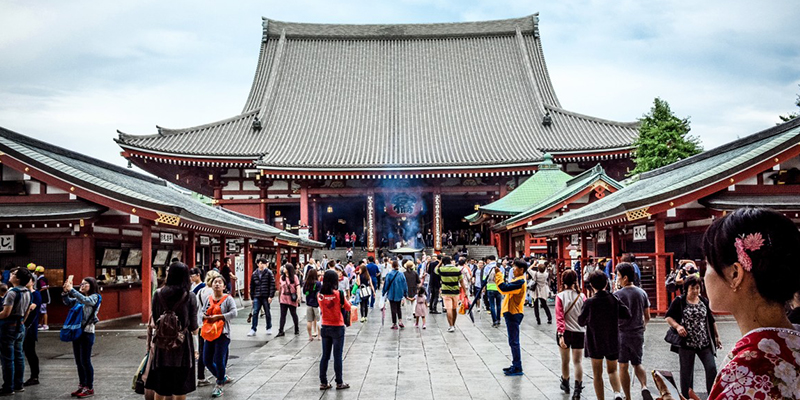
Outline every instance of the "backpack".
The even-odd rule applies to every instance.
[[[221,336],[224,329],[225,322],[224,319],[212,322],[204,321],[201,330],[201,337],[207,341],[212,342]],[[208,298],[209,305],[206,311],[206,315],[221,315],[221,304],[227,299],[228,295],[226,293],[219,301],[215,301],[212,296]]]
[[[153,337],[152,341],[156,348],[169,351],[180,347],[183,343],[186,337],[186,328],[182,327],[175,311],[184,305],[188,298],[188,293],[184,293],[180,300],[171,308],[167,307],[161,292],[158,295],[159,302],[164,311],[155,323]]]
[[[60,340],[66,342],[76,341],[83,333],[86,326],[95,319],[97,310],[103,298],[97,293],[98,300],[93,308],[92,315],[85,323],[83,322],[84,308],[84,303],[76,302],[69,311],[59,334]]]

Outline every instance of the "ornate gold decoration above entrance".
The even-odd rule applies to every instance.
[[[632,221],[644,218],[648,218],[652,215],[648,212],[649,207],[645,207],[637,210],[634,210],[626,212],[626,216],[628,221]]]
[[[157,213],[159,217],[157,218],[155,222],[161,223],[174,226],[178,226],[180,222],[180,217],[174,215],[161,213]]]

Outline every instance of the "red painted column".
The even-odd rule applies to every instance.
[[[617,263],[616,257],[620,251],[620,242],[619,244],[620,238],[618,232],[617,226],[612,226],[610,229],[611,233],[610,237],[611,241],[611,254],[612,268],[615,268]]]
[[[586,239],[586,232],[581,231],[580,233],[579,231],[580,237],[580,244],[581,248],[580,252],[581,258],[581,266],[589,264],[585,261],[587,260],[589,256],[588,251],[588,243]]]
[[[308,198],[308,189],[307,184],[301,184],[300,193],[300,226],[308,226],[309,222],[308,207],[309,209]]]
[[[259,197],[260,199],[259,212],[259,216],[262,221],[269,223],[269,216],[267,210],[267,205],[266,200],[268,196],[266,187],[262,186],[260,189],[260,193]]]
[[[524,255],[528,258],[531,254],[531,248],[530,250],[531,245],[531,241],[533,237],[533,235],[526,231],[524,235]]]
[[[319,214],[318,216],[319,205],[314,198],[311,204],[312,210],[312,230],[313,240],[319,240]]]
[[[183,254],[185,254],[186,264],[190,269],[196,267],[196,254],[197,250],[196,245],[196,232],[192,230],[188,232],[187,247],[187,251]]]
[[[279,245],[277,246],[276,247],[276,256],[275,260],[276,266],[275,277],[275,281],[276,291],[280,292],[279,291],[280,289],[280,285],[281,271],[282,261],[281,246]]]
[[[249,301],[250,295],[249,291],[251,278],[253,272],[253,268],[252,255],[249,238],[245,238],[243,247],[245,267],[244,278],[244,298]]]
[[[666,273],[666,259],[664,255],[665,251],[665,220],[663,214],[658,214],[655,219],[655,241],[656,263],[656,269],[657,311],[660,312],[666,312],[668,304],[667,294],[665,289]]]
[[[142,254],[141,268],[142,292],[142,303],[141,307],[142,313],[141,320],[144,324],[150,319],[152,288],[151,275],[153,255],[152,252],[152,228],[145,222],[142,226],[142,240],[141,244]]]
[[[221,243],[220,252],[220,260],[222,264],[220,268],[225,265],[225,260],[227,257],[227,248],[226,239],[227,239],[225,235],[221,235],[220,238],[220,245]]]

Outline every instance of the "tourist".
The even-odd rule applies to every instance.
[[[367,266],[362,262],[358,269],[358,273],[356,277],[356,281],[359,287],[360,305],[361,317],[359,321],[363,323],[367,321],[368,310],[370,307],[371,300],[375,295],[375,288]]]
[[[461,291],[464,287],[462,277],[461,268],[452,264],[452,259],[445,255],[442,259],[442,265],[437,268],[435,273],[440,277],[441,283],[441,292],[448,323],[449,327],[447,332],[455,332],[455,325],[458,313],[458,302]]]
[[[49,330],[47,308],[47,306],[50,302],[49,283],[44,273],[46,269],[40,265],[35,268],[36,277],[35,290],[39,292],[42,302],[40,309],[39,330]]]
[[[336,235],[334,234],[335,235],[331,235],[330,240],[330,250],[335,250],[336,248]]]
[[[279,283],[279,290],[280,314],[279,331],[276,337],[280,337],[285,336],[284,328],[286,320],[287,313],[291,313],[294,324],[294,331],[295,335],[299,335],[299,323],[296,310],[299,305],[300,296],[298,288],[300,283],[295,271],[294,266],[290,263],[286,263],[281,270],[282,274]]]
[[[345,247],[349,247],[350,245],[350,236],[349,232],[346,232],[344,238],[344,245]]]
[[[427,302],[427,297],[425,288],[420,286],[417,290],[416,295],[414,299],[415,306],[414,310],[415,328],[419,328],[419,323],[420,317],[422,320],[422,329],[426,329],[426,317],[428,313]]]
[[[407,260],[404,265],[405,269],[404,275],[407,283],[407,296],[405,300],[409,305],[409,309],[407,313],[407,320],[411,320],[413,318],[415,306],[414,303],[414,299],[418,288],[421,286],[419,276],[414,267],[414,262],[410,260]]]
[[[303,294],[306,300],[306,315],[308,339],[309,341],[313,341],[318,335],[319,305],[317,295],[321,288],[321,286],[317,270],[312,269],[308,274],[303,287]]]
[[[176,400],[185,399],[187,394],[196,390],[196,383],[194,374],[195,368],[195,349],[193,336],[198,330],[197,315],[199,307],[196,296],[190,292],[190,272],[185,264],[178,262],[172,262],[169,267],[165,281],[165,285],[154,293],[151,305],[151,312],[152,328],[157,323],[163,314],[173,311],[178,320],[178,325],[184,329],[185,337],[181,345],[174,349],[166,350],[149,343],[151,351],[150,369],[147,374],[145,388],[154,391],[157,399],[170,398]]]
[[[633,267],[635,274],[635,279],[633,283],[636,287],[641,287],[641,271],[639,265],[635,261],[635,254],[631,253],[627,253],[622,255],[621,261],[624,262],[630,263]]]
[[[40,309],[42,305],[42,298],[40,292],[36,290],[34,280],[30,280],[26,286],[30,294],[31,304],[24,323],[25,332],[22,347],[23,352],[30,368],[30,376],[28,380],[23,383],[23,386],[39,385],[39,359],[36,353],[36,343],[38,339],[38,324],[41,313]]]
[[[211,286],[214,279],[221,276],[220,274],[212,270],[206,273],[202,288],[196,291],[196,295],[198,300],[198,311],[197,316],[198,322],[198,326],[201,326],[203,322],[203,313],[208,302],[209,297],[211,297],[213,293]],[[197,348],[198,353],[197,372],[197,387],[209,386],[211,383],[205,376],[205,366],[203,354],[203,350],[205,342],[200,332],[198,330],[197,337],[198,341]]]
[[[94,377],[94,371],[91,360],[92,348],[95,341],[95,325],[102,297],[98,294],[98,287],[94,277],[86,277],[80,283],[79,290],[75,290],[71,281],[65,282],[63,286],[62,302],[70,308],[78,302],[84,305],[82,322],[85,326],[80,337],[72,342],[74,356],[78,371],[79,381],[79,389],[72,393],[73,397],[90,397],[94,395],[93,385]],[[3,304],[7,304],[8,296]]]
[[[399,271],[399,262],[395,260],[391,262],[392,270],[386,275],[383,293],[390,304],[392,323],[391,329],[397,330],[399,321],[399,328],[404,328],[402,317],[401,302],[407,295],[408,286],[404,274]]]
[[[214,259],[211,265],[211,269],[209,269],[219,273],[221,272],[222,265],[220,260],[218,259]]]
[[[717,373],[715,357],[715,350],[722,348],[714,316],[709,306],[708,300],[700,296],[700,280],[695,276],[688,276],[684,282],[683,295],[676,297],[671,304],[666,315],[666,320],[671,327],[675,329],[682,339],[680,344],[676,349],[679,356],[680,374],[680,386],[681,394],[688,398],[690,389],[694,388],[694,367],[695,357],[699,357],[704,367],[706,380],[706,392],[710,391]]]
[[[693,261],[683,259],[685,260],[679,260],[679,266],[678,273],[675,280],[677,287],[681,288],[684,286],[685,280],[690,276],[694,276],[700,279],[700,275],[699,270]]]
[[[549,308],[547,304],[547,299],[549,296],[549,283],[548,285],[549,276],[545,263],[535,262],[530,267],[527,272],[531,280],[531,284],[529,284],[529,290],[533,299],[534,314],[538,325],[541,325],[539,310],[539,306],[544,310],[547,317],[547,323],[552,325],[552,316]]]
[[[646,327],[650,319],[650,303],[646,292],[635,285],[636,275],[633,265],[628,262],[622,262],[615,267],[616,284],[619,289],[614,294],[629,310],[631,316],[627,319],[619,319],[618,324],[619,349],[618,362],[620,373],[620,382],[626,398],[630,400],[631,380],[628,368],[629,364],[633,366],[633,372],[641,385],[641,392],[643,400],[653,400],[652,396],[647,386],[647,374],[642,364],[644,344],[644,335]]]
[[[0,354],[2,361],[3,384],[0,395],[10,395],[17,391],[23,391],[24,366],[23,343],[25,334],[24,319],[28,312],[31,304],[31,295],[27,285],[33,278],[31,274],[27,269],[17,267],[10,270],[8,283],[12,287],[6,294],[3,300],[3,309],[0,314]]]
[[[203,309],[203,333],[205,341],[203,350],[204,364],[216,379],[216,383],[212,393],[212,397],[219,397],[223,395],[223,386],[230,383],[234,380],[226,375],[227,362],[230,343],[230,321],[238,315],[235,302],[231,295],[224,293],[225,284],[223,275],[213,279],[211,287],[213,291]],[[212,331],[207,328],[213,325],[217,325]],[[222,325],[221,332],[218,325]]]
[[[481,301],[483,289],[484,283],[484,277],[483,272],[485,265],[484,261],[481,260],[476,263],[472,273],[472,292],[474,297],[473,302],[477,302],[477,309],[479,313],[481,309]]]
[[[428,285],[429,296],[430,314],[441,314],[438,310],[439,297],[441,288],[441,280],[439,274],[435,272],[439,265],[438,255],[433,254],[430,261],[427,266],[427,274],[429,278],[429,287]]]
[[[708,267],[704,278],[711,311],[728,312],[733,315],[743,336],[733,347],[729,357],[731,361],[721,370],[709,395],[709,399],[733,398],[738,393],[748,393],[754,398],[799,398],[800,394],[797,384],[800,371],[800,333],[787,319],[784,306],[800,288],[800,269],[797,264],[800,254],[800,233],[793,221],[775,211],[758,208],[743,208],[715,220],[705,233],[702,244]]]
[[[619,353],[619,330],[618,323],[619,319],[630,318],[630,313],[627,307],[616,297],[607,291],[608,279],[603,269],[596,269],[589,275],[589,284],[595,292],[593,296],[585,301],[583,310],[578,319],[580,325],[586,327],[585,353],[591,360],[594,390],[598,399],[604,399],[603,373],[603,359],[605,359],[608,376],[616,400],[623,400],[623,395],[620,391],[620,381],[617,366],[617,361]]]
[[[379,288],[379,284],[381,275],[380,268],[375,264],[375,260],[373,256],[368,256],[368,262],[366,268],[370,276],[371,280],[371,286],[373,289],[373,294],[370,300],[369,307],[372,308],[374,307],[375,298],[377,294],[376,290]],[[360,284],[363,285],[363,282]]]
[[[225,263],[220,271],[221,274],[226,283],[226,293],[233,293],[235,281],[237,280],[232,263],[232,258],[225,258]]]
[[[579,279],[577,273],[572,270],[567,270],[562,273],[563,291],[557,294],[555,308],[557,331],[557,337],[561,359],[561,383],[560,387],[565,393],[570,394],[569,378],[570,374],[569,364],[571,355],[574,371],[575,381],[572,399],[580,399],[583,388],[583,373],[582,362],[585,333],[585,328],[578,323],[578,316],[581,314],[586,297],[579,291],[577,283]]]
[[[320,361],[320,390],[326,390],[331,388],[327,375],[328,364],[333,352],[333,355],[336,389],[341,390],[348,389],[350,385],[343,381],[343,353],[345,337],[345,323],[342,309],[350,310],[351,305],[342,292],[337,290],[338,277],[334,271],[326,271],[323,277],[322,286],[318,297],[318,301],[322,315],[322,326],[321,330],[322,346],[322,355]]]
[[[270,306],[275,294],[275,279],[270,267],[265,258],[260,258],[256,260],[257,268],[252,274],[250,282],[250,294],[253,300],[252,307],[252,322],[251,329],[247,336],[255,336],[261,311],[263,309],[266,320],[266,335],[272,335],[272,323]]]
[[[348,262],[351,262],[353,257],[353,252],[352,248],[348,248],[346,254],[346,258]]]
[[[496,272],[494,276],[494,280],[500,293],[505,295],[502,306],[502,314],[506,322],[508,337],[508,342],[511,349],[512,359],[512,363],[510,367],[503,369],[505,375],[510,376],[517,376],[523,374],[521,359],[519,337],[520,331],[520,327],[523,317],[526,286],[525,283],[525,272],[528,267],[527,263],[521,260],[514,261],[513,278],[508,282],[504,282],[504,278],[503,274]]]
[[[488,262],[484,268],[484,284],[485,296],[488,300],[488,308],[491,314],[493,327],[500,327],[500,313],[502,297],[494,280],[497,273],[505,275],[505,271],[497,266],[495,255],[490,255],[486,258]]]

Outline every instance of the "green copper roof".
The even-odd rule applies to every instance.
[[[537,234],[547,234],[568,232],[572,229],[579,229],[584,225],[605,219],[624,216],[627,211],[631,211],[658,204],[685,194],[691,191],[721,182],[735,174],[771,158],[784,151],[800,143],[800,118],[782,124],[658,169],[641,174],[637,180],[620,190],[586,207],[568,213],[553,220],[528,228],[527,231]]]
[[[500,227],[509,225],[525,219],[551,207],[577,194],[593,183],[601,180],[618,190],[623,188],[623,185],[607,175],[602,167],[599,164],[594,167],[568,180],[562,188],[547,198],[533,205],[524,211],[496,225],[496,227]]]
[[[548,198],[563,187],[573,177],[568,174],[560,170],[560,166],[553,163],[552,158],[549,154],[545,154],[544,161],[538,168],[537,172],[505,196],[494,202],[480,207],[479,214],[506,215],[515,215],[528,209],[532,206]]]

